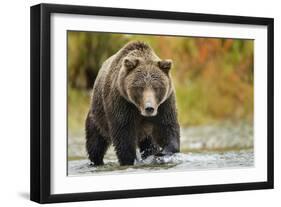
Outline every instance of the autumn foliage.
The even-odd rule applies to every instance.
[[[246,120],[251,122],[253,118],[253,103],[254,93],[253,88],[254,68],[253,63],[254,41],[250,40],[217,38],[166,36],[142,35],[113,34],[109,33],[81,32],[68,32],[68,104],[69,122],[74,125],[79,124],[84,118],[88,105],[89,100],[88,93],[91,89],[99,69],[104,61],[130,40],[139,40],[147,42],[154,48],[159,57],[164,58],[172,59],[174,63],[174,67],[172,71],[172,76],[176,92],[179,118],[181,126],[204,124],[229,120],[233,121],[240,120]]]

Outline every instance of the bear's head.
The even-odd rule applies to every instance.
[[[172,66],[172,60],[162,60],[158,59],[150,60],[132,56],[134,57],[125,57],[122,62],[121,71],[119,78],[119,89],[121,93],[127,100],[135,105],[139,110],[142,116],[156,116],[158,109],[159,105],[163,103],[171,94],[173,89],[172,88],[171,78],[169,72]]]

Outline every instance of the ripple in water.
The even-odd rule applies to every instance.
[[[104,161],[105,165],[97,167],[91,165],[88,159],[69,161],[68,164],[68,175],[93,175],[101,173],[104,174],[136,173],[164,171],[203,170],[233,168],[250,167],[254,167],[254,155],[253,150],[241,150],[239,151],[218,152],[188,153],[177,153],[171,156],[167,156],[159,157],[151,156],[144,160],[138,159],[134,166],[119,166],[117,159],[114,156],[106,157]]]

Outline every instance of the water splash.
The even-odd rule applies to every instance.
[[[254,166],[254,155],[253,150],[239,150],[241,151],[219,152],[189,153],[177,153],[173,155],[160,157],[151,156],[144,160],[137,160],[134,166],[120,166],[116,158],[111,156],[111,159],[105,159],[105,165],[97,167],[91,165],[87,159],[79,160],[69,161],[68,166],[68,175],[82,175],[97,174],[101,173],[106,174],[116,174],[132,172],[137,173],[161,171],[186,170],[200,170],[233,168],[250,167]]]

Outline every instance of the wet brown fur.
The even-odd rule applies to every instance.
[[[164,62],[157,56],[149,45],[142,42],[137,41],[128,43],[115,54],[106,60],[100,70],[94,85],[90,109],[86,121],[86,146],[89,158],[95,165],[102,165],[104,155],[110,144],[113,144],[120,164],[123,165],[133,165],[136,158],[136,148],[138,147],[145,157],[151,154],[159,153],[159,149],[163,154],[178,152],[180,147],[179,144],[179,126],[177,118],[175,99],[174,91],[169,73],[169,62]],[[157,115],[149,117],[142,116],[140,112],[142,96],[142,91],[145,87],[151,89],[155,95],[158,104]],[[128,64],[125,60],[128,59]]]

